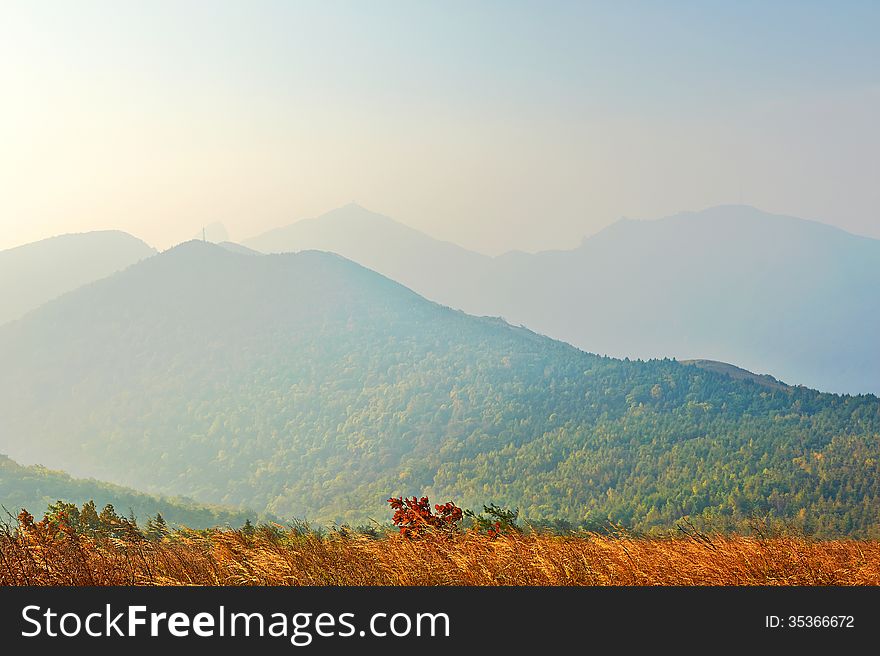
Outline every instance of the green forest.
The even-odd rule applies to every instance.
[[[5,402],[0,425],[12,457],[160,493],[319,522],[386,520],[388,496],[421,494],[475,509],[488,502],[519,509],[523,521],[561,521],[586,525],[619,524],[638,531],[667,528],[684,518],[735,528],[755,516],[783,520],[811,535],[880,536],[880,402],[876,397],[823,394],[803,387],[770,386],[669,360],[630,361],[592,355],[495,318],[477,318],[431,303],[399,285],[340,257],[315,252],[278,256],[242,256],[207,244],[189,243],[59,299],[0,330],[0,393]]]

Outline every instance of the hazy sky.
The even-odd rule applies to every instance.
[[[570,246],[621,216],[647,218],[737,201],[817,220],[880,238],[880,3],[876,2],[401,2],[86,2],[0,2],[0,249],[62,232],[123,228],[161,248],[190,237],[204,224],[222,220],[235,240],[354,201],[437,236],[486,253]]]

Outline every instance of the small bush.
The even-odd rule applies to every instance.
[[[414,496],[410,498],[400,497],[387,499],[394,512],[392,523],[399,528],[400,535],[409,538],[421,537],[430,532],[453,533],[457,531],[463,516],[463,510],[450,501],[442,505],[436,504],[433,513],[428,497],[418,498]]]
[[[493,503],[487,506],[483,504],[483,513],[477,514],[470,510],[465,511],[465,515],[472,520],[474,530],[485,533],[492,538],[507,534],[521,533],[521,528],[516,524],[519,513],[518,509],[508,509],[500,507]]]

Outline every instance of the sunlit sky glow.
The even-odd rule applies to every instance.
[[[205,224],[221,220],[236,241],[353,201],[437,236],[483,252],[570,247],[619,217],[651,218],[717,204],[743,202],[767,210],[815,219],[880,239],[880,2],[644,2],[160,2],[144,2],[5,2],[0,5],[0,249],[65,232],[118,227],[162,249],[192,236]]]

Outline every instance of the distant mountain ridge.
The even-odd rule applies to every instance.
[[[497,319],[472,316],[429,302],[404,286],[337,255],[312,250],[293,255],[248,255],[203,242],[189,242],[57,299],[0,330],[0,447],[21,462],[37,462],[155,493],[184,495],[206,503],[251,507],[281,517],[303,517],[320,522],[359,522],[386,517],[388,496],[422,494],[476,508],[489,501],[521,509],[523,518],[622,523],[640,530],[671,526],[683,516],[736,524],[756,513],[790,520],[811,534],[880,535],[880,400],[872,396],[837,396],[799,387],[780,389],[670,360],[630,361],[597,356]]]
[[[74,289],[109,275],[154,254],[155,250],[137,238],[120,231],[99,231],[62,235],[7,250],[0,251],[0,324],[16,319],[46,302]]]
[[[194,529],[208,528],[220,525],[228,525],[238,529],[246,521],[256,522],[259,518],[256,513],[218,507],[211,507],[182,498],[162,498],[137,492],[130,489],[93,480],[75,479],[60,471],[54,471],[38,466],[24,467],[0,453],[0,506],[13,514],[24,508],[39,518],[49,504],[62,501],[80,506],[87,501],[94,500],[98,509],[109,503],[123,516],[134,515],[142,527],[147,519],[160,513],[171,526],[179,525]]]
[[[383,215],[372,212],[352,203],[316,218],[302,220],[242,242],[244,246],[265,253],[279,253],[318,250],[334,252],[376,271],[439,303],[470,311],[482,304],[483,290],[474,282],[484,277],[490,269],[492,261],[490,257],[465,249],[450,242],[440,241]],[[473,299],[467,295],[473,291]]]
[[[388,219],[353,206],[246,241],[247,246],[267,253],[315,248],[336,252],[392,278],[435,301],[473,314],[498,316],[587,350],[617,357],[703,359],[731,362],[750,370],[766,371],[789,382],[836,392],[880,392],[880,304],[876,300],[880,282],[880,242],[812,221],[766,213],[754,208],[733,205],[682,213],[654,221],[620,220],[570,250],[507,254],[493,258],[450,246]]]
[[[756,374],[731,364],[709,360],[700,359],[696,360],[683,360],[679,362],[684,365],[692,365],[696,367],[728,376],[736,380],[748,380],[762,386],[777,390],[787,390],[791,387],[767,374]]]

